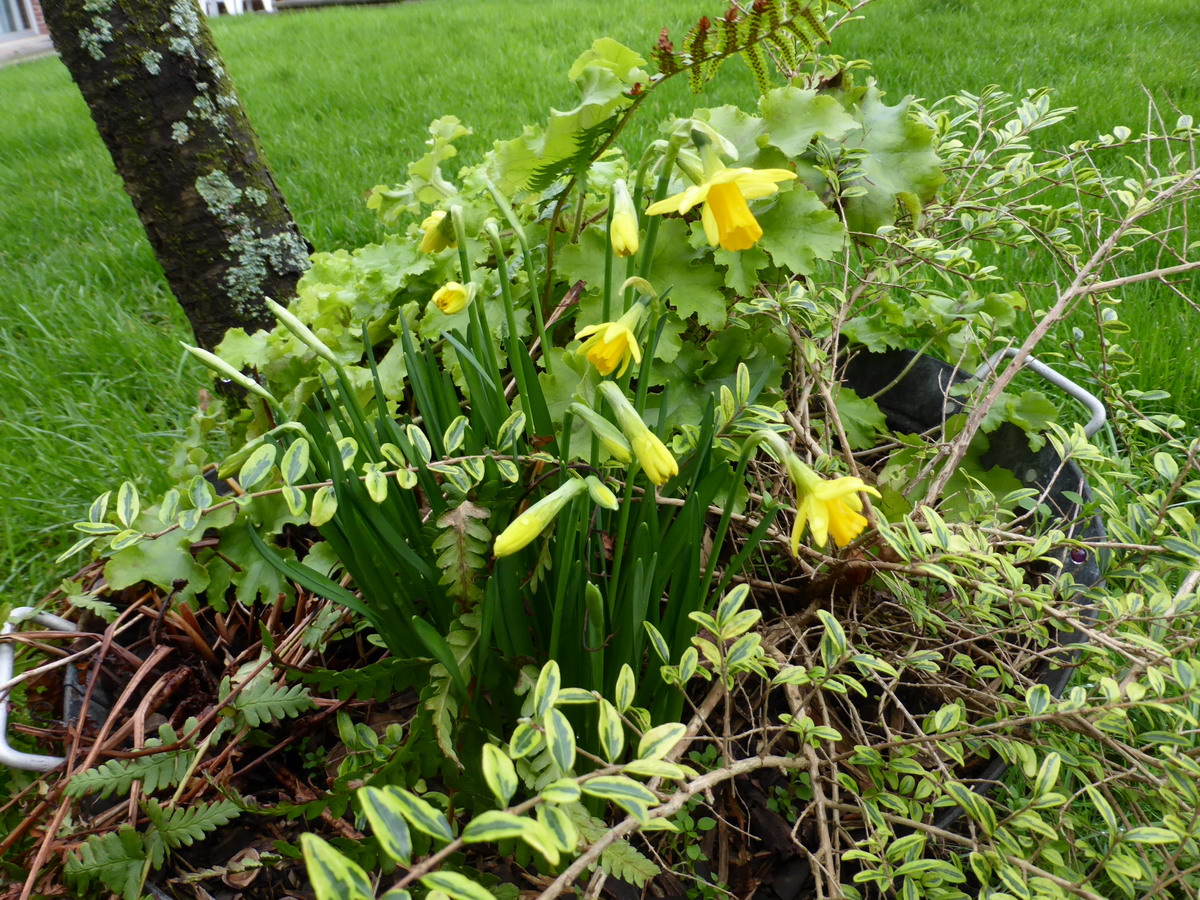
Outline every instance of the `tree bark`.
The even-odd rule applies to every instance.
[[[262,300],[265,295],[286,303],[307,265],[308,247],[292,218],[220,58],[196,0],[44,0],[44,14],[53,41],[80,90],[144,226],[158,260],[202,347],[213,348],[229,327],[241,326],[250,331],[274,323]]]

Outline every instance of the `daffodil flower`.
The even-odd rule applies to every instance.
[[[435,253],[447,248],[454,248],[456,244],[447,221],[447,212],[438,209],[422,221],[421,226],[423,235],[419,250],[423,253]]]
[[[433,297],[433,302],[441,312],[447,315],[452,315],[461,311],[466,307],[470,299],[470,290],[459,282],[448,282],[436,291]]]
[[[600,390],[614,411],[622,430],[629,441],[632,451],[648,477],[655,485],[660,486],[678,473],[678,464],[670,452],[658,437],[652,433],[616,384],[607,380],[600,385]]]
[[[576,334],[576,339],[585,341],[576,353],[584,356],[601,374],[607,376],[617,370],[618,377],[624,374],[631,360],[641,363],[642,356],[636,333],[646,308],[643,303],[637,302],[615,322],[607,322],[586,327]]]
[[[590,488],[582,479],[572,478],[563,485],[526,509],[496,538],[493,549],[494,556],[498,558],[508,556],[519,551],[539,536],[572,499]]]
[[[672,212],[685,213],[698,204],[703,203],[701,218],[708,244],[730,251],[739,251],[751,248],[762,236],[762,229],[747,205],[747,201],[774,195],[778,190],[778,183],[795,179],[795,173],[780,169],[729,168],[720,163],[715,147],[710,143],[705,143],[700,148],[705,167],[704,181],[678,194],[653,204],[647,210],[648,216]]]
[[[571,404],[568,408],[571,413],[585,422],[615,460],[622,464],[629,464],[632,460],[632,454],[630,445],[623,435],[615,426],[592,409],[580,403],[576,402]]]
[[[850,476],[824,480],[797,459],[788,460],[787,467],[799,493],[797,514],[791,537],[791,548],[794,556],[798,553],[799,543],[807,526],[816,545],[823,546],[831,535],[837,546],[844,547],[856,538],[869,523],[862,514],[863,503],[859,493],[867,493],[879,498],[880,492],[857,477]]]
[[[618,179],[613,185],[613,213],[609,236],[613,251],[619,257],[627,257],[636,253],[639,247],[639,238],[638,217],[626,183],[624,179]]]

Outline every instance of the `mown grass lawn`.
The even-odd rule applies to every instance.
[[[0,497],[0,599],[31,600],[51,581],[50,558],[71,539],[62,524],[79,515],[93,495],[130,477],[148,490],[160,486],[164,459],[205,379],[183,359],[176,341],[188,334],[77,90],[56,58],[0,69]],[[719,0],[673,0],[668,5],[616,0],[428,0],[398,5],[222,19],[213,23],[215,35],[295,216],[319,250],[361,245],[378,233],[361,197],[374,183],[401,180],[405,163],[420,153],[429,119],[455,113],[477,133],[461,145],[467,159],[556,106],[574,103],[564,70],[593,38],[607,33],[639,50],[647,49],[665,24],[677,35],[701,13],[720,14]],[[1172,122],[1178,110],[1200,114],[1200,16],[1179,0],[1066,0],[1052,6],[1032,0],[880,0],[842,33],[837,53],[871,59],[882,86],[895,98],[911,92],[930,99],[995,83],[1013,91],[1052,84],[1058,104],[1080,107],[1079,115],[1042,136],[1045,144],[1062,145],[1124,124],[1136,130],[1146,119],[1146,86]],[[1142,368],[1139,387],[1168,385],[1181,412],[1195,419],[1200,408],[1200,367],[1176,363],[1193,358],[1200,320],[1162,289],[1146,288],[1128,295],[1126,317]],[[752,79],[735,63],[702,105],[752,101]],[[657,111],[686,111],[696,104],[677,83],[656,97]],[[628,137],[644,143],[657,116],[652,111]]]

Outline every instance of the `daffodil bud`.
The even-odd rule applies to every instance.
[[[678,464],[661,440],[653,434],[614,382],[602,382],[600,390],[615,412],[623,432],[630,443],[632,451],[653,484],[660,486],[678,473]]]
[[[586,405],[579,403],[572,403],[568,409],[571,413],[586,423],[612,457],[622,464],[627,464],[632,461],[631,448],[628,442],[617,427]]]
[[[204,365],[221,376],[237,384],[249,392],[259,396],[276,407],[279,403],[267,390],[224,360],[207,350],[181,342],[181,346]],[[625,462],[629,459],[627,455]]]
[[[471,289],[458,282],[448,282],[436,291],[432,298],[434,303],[441,312],[447,315],[453,315],[465,309],[471,298]]]
[[[422,253],[435,253],[447,248],[452,248],[456,246],[451,224],[447,219],[447,212],[440,210],[436,210],[421,223],[423,235],[420,247]]]
[[[626,183],[624,179],[618,179],[613,186],[613,213],[609,236],[613,251],[618,257],[627,257],[636,253],[639,247],[639,239],[638,216]]]
[[[616,495],[594,475],[590,475],[584,480],[592,500],[597,506],[613,511],[617,510],[619,506]]]
[[[326,345],[303,323],[287,309],[270,298],[264,298],[266,304],[279,321],[294,335],[313,350],[316,354],[337,367],[338,361],[332,350]]]
[[[521,514],[496,538],[493,549],[494,556],[498,558],[508,556],[521,550],[541,534],[571,500],[588,489],[584,481],[573,477],[563,485],[527,509]]]

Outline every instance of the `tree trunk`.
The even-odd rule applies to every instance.
[[[55,45],[88,104],[92,116],[143,223],[158,260],[202,347],[213,348],[228,327],[241,326],[251,331],[274,322],[261,299],[266,295],[283,302],[295,295],[296,282],[307,266],[308,246],[298,230],[269,169],[256,136],[219,57],[206,22],[194,0],[44,0],[45,18]]]

